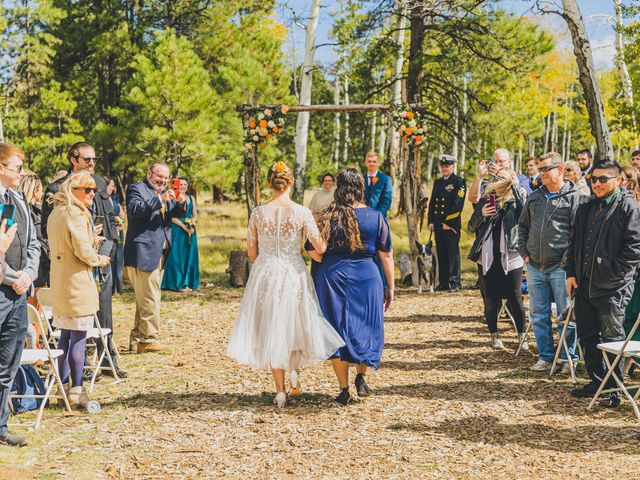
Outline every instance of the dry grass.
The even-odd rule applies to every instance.
[[[620,410],[586,412],[586,401],[574,400],[568,394],[571,386],[567,379],[530,374],[526,369],[533,361],[532,353],[515,358],[511,350],[497,353],[489,349],[485,327],[478,322],[482,304],[476,293],[418,295],[402,290],[385,321],[386,344],[381,368],[368,376],[373,396],[342,409],[331,401],[337,393],[336,381],[328,363],[302,372],[304,395],[279,412],[272,404],[273,388],[270,373],[239,366],[226,357],[226,344],[242,291],[223,287],[223,275],[214,261],[205,274],[212,285],[197,292],[163,296],[163,337],[171,347],[171,354],[125,355],[122,362],[131,377],[116,386],[102,380],[95,390],[103,408],[99,415],[68,414],[53,408],[46,410],[42,430],[29,436],[32,444],[22,449],[0,448],[0,478],[148,479],[255,478],[611,478],[635,477],[640,461],[637,442],[631,438],[640,430],[627,403]],[[115,299],[115,328],[119,344],[124,345],[133,321],[132,294]],[[222,231],[221,222],[235,223],[233,218],[203,219],[200,226]],[[515,348],[515,334],[503,323],[506,347]],[[237,237],[245,236],[240,224],[236,228]]]

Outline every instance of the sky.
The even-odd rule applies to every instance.
[[[615,36],[612,20],[614,13],[613,0],[578,0],[579,7],[585,20],[593,51],[595,67],[602,70],[608,70],[612,68],[615,54],[614,43]],[[304,24],[309,13],[311,0],[283,0],[277,3],[277,16],[289,29],[289,40],[285,48],[289,57],[295,45],[298,62],[302,58],[304,47],[304,31],[293,22],[294,13],[300,18],[300,23]],[[330,43],[329,34],[333,21],[331,14],[339,11],[339,2],[335,0],[323,0],[317,32],[317,45],[322,45],[317,48],[315,56],[316,62],[326,65],[333,63],[336,57],[331,45],[323,45]],[[516,15],[531,15],[532,0],[501,0],[500,4],[502,8]],[[557,27],[566,30],[566,26],[557,16],[547,15],[545,21],[554,22]],[[570,48],[570,38],[560,45],[564,48]],[[551,4],[554,0],[547,0]],[[555,0],[557,4],[561,0]]]

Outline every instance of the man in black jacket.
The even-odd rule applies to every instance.
[[[105,239],[100,247],[99,254],[113,257],[115,244],[118,236],[112,202],[107,191],[107,184],[103,178],[95,174],[95,166],[99,160],[96,156],[94,147],[90,144],[85,142],[79,142],[72,145],[68,150],[67,157],[70,163],[70,167],[66,176],[55,181],[47,187],[42,208],[41,228],[43,237],[47,239],[47,225],[49,216],[52,210],[51,205],[47,201],[50,196],[58,192],[62,184],[71,174],[86,170],[91,173],[98,190],[94,199],[92,210],[92,215],[96,228],[96,232]],[[112,280],[111,266],[101,268],[98,319],[102,327],[113,331],[112,312]],[[115,363],[115,352],[112,340],[112,333],[106,338]],[[127,377],[126,372],[118,369],[118,376]]]
[[[603,342],[621,341],[625,339],[625,332],[623,327],[625,308],[631,296],[635,273],[640,261],[640,209],[631,192],[621,189],[622,173],[620,166],[613,160],[603,160],[594,165],[590,179],[595,195],[578,208],[570,238],[565,268],[567,277],[567,289],[570,296],[575,291],[575,313],[579,338],[584,350],[586,369],[592,381],[581,388],[572,391],[572,395],[578,397],[592,397],[598,389],[606,374],[607,369],[597,345]],[[601,406],[619,406],[620,395],[614,392],[600,401]],[[623,379],[621,362],[615,367],[618,378]],[[611,377],[605,388],[615,387],[615,381]]]

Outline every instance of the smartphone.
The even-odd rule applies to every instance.
[[[94,224],[96,227],[100,225],[102,225],[104,231],[105,218],[102,216],[96,216],[94,220]]]
[[[15,209],[15,205],[9,204],[0,205],[2,209],[2,214],[0,218],[0,224],[2,220],[7,220],[7,227],[11,227],[14,223]]]
[[[496,198],[495,194],[491,193],[492,194],[488,194],[487,199],[487,204],[493,206],[494,209],[496,209]]]
[[[177,197],[178,196],[180,192],[180,188],[181,180],[179,179],[175,179],[172,181],[172,185],[171,187]]]

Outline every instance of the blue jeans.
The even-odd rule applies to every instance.
[[[559,317],[567,308],[570,302],[567,292],[565,271],[559,267],[545,272],[536,268],[529,263],[527,271],[527,280],[530,298],[530,318],[539,353],[539,359],[552,363],[555,356],[555,351],[551,318],[551,303],[555,300],[557,310],[556,313]],[[576,333],[574,325],[567,328],[567,343],[572,359],[578,359],[575,353],[576,343]],[[566,352],[562,348],[560,357],[566,359]],[[558,336],[560,337],[562,329],[558,326]]]

